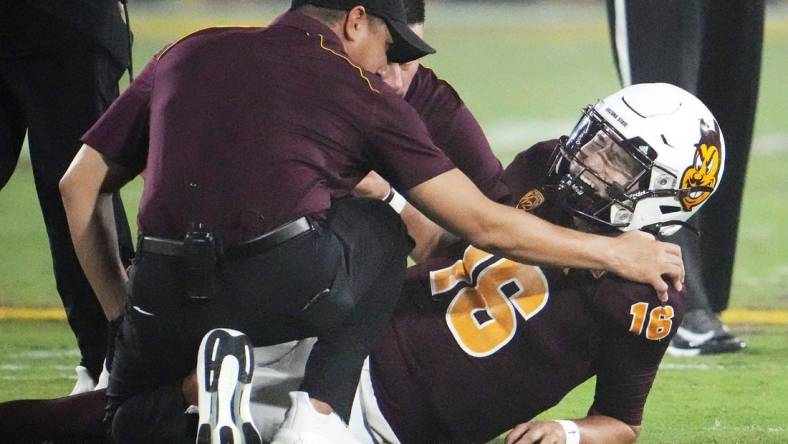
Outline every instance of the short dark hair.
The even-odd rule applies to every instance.
[[[407,24],[412,25],[424,23],[425,19],[425,0],[403,0],[404,8],[405,8]]]

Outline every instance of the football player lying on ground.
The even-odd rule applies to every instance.
[[[683,295],[671,290],[668,303],[661,304],[652,288],[610,275],[576,270],[541,268],[516,263],[467,246],[457,246],[457,255],[441,253],[410,269],[402,299],[382,344],[373,352],[361,378],[350,426],[360,441],[417,442],[477,442],[491,439],[511,429],[505,442],[631,442],[637,438],[645,401],[668,342],[680,322],[684,309]],[[724,143],[714,117],[691,95],[670,85],[654,84],[628,87],[587,110],[570,137],[538,144],[515,158],[502,179],[515,197],[511,204],[554,222],[599,233],[643,229],[669,235],[707,200],[721,180]],[[15,408],[12,402],[0,406],[0,432],[10,437],[33,421],[43,422],[42,411],[59,418],[90,417],[84,409],[94,409],[93,420],[85,419],[47,437],[100,436],[100,415],[102,392]],[[587,417],[571,421],[530,421],[533,417],[559,402],[570,390],[596,374],[596,395]],[[255,418],[257,422],[276,423],[280,418]],[[293,374],[304,362],[290,364]]]

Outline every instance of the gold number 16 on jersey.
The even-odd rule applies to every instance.
[[[669,305],[659,306],[652,309],[649,316],[649,320],[645,335],[646,339],[653,340],[660,340],[666,337],[670,333],[672,325],[672,319],[674,316],[674,311],[673,307]],[[635,335],[641,335],[644,327],[648,310],[649,304],[645,302],[640,302],[632,305],[629,312],[633,316],[629,331]]]

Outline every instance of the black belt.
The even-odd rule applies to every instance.
[[[298,236],[314,230],[314,226],[308,217],[304,216],[281,226],[256,238],[236,244],[224,246],[220,254],[226,259],[233,259],[253,256],[261,253]],[[138,251],[148,253],[171,256],[184,256],[184,241],[144,236],[139,241]]]

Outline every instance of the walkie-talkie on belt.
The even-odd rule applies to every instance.
[[[187,301],[206,302],[212,299],[216,289],[218,269],[217,270],[218,254],[216,240],[212,232],[208,231],[205,225],[201,223],[195,223],[191,230],[186,233],[183,244],[183,253]]]

